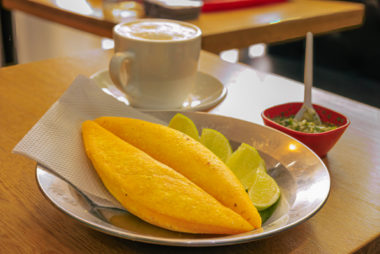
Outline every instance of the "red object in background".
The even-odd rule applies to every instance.
[[[328,151],[335,145],[350,123],[349,119],[345,116],[339,113],[324,107],[314,104],[312,105],[320,117],[322,122],[327,122],[338,126],[336,129],[320,133],[307,133],[296,131],[281,125],[273,121],[272,118],[280,116],[285,117],[294,116],[300,109],[303,103],[299,102],[295,102],[293,103],[288,103],[274,106],[263,111],[261,115],[265,125],[266,125],[281,131],[295,138],[303,143],[314,151],[318,155],[322,158],[326,156]]]
[[[288,0],[204,0],[204,3],[202,8],[202,12],[207,12],[224,10],[228,10],[247,7],[258,5],[261,5],[273,3],[284,2]]]

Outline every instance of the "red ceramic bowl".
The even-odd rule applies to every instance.
[[[293,102],[274,106],[263,111],[261,115],[265,125],[272,127],[285,133],[295,138],[303,143],[313,150],[318,155],[321,157],[325,157],[330,149],[334,146],[349,125],[350,123],[349,119],[345,116],[339,113],[321,106],[313,104],[313,106],[320,117],[322,122],[327,122],[339,126],[336,129],[321,133],[306,133],[290,129],[275,122],[272,119],[279,116],[288,117],[297,113],[301,107],[303,103],[297,102]]]

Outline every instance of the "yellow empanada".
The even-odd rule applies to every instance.
[[[129,211],[147,222],[170,230],[193,233],[224,234],[233,234],[250,231],[254,228],[238,214],[223,205],[210,195],[181,174],[164,164],[158,161],[139,149],[119,138],[93,121],[85,121],[82,126],[82,132],[86,152],[105,186],[114,197]]]
[[[97,123],[132,145],[142,150],[155,159],[172,168],[186,177],[191,181],[215,198],[225,206],[235,211],[248,221],[254,228],[261,228],[261,218],[257,210],[252,203],[240,182],[231,170],[215,155],[203,145],[183,133],[166,126],[136,119],[120,117],[102,117],[95,120]]]

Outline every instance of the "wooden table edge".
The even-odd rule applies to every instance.
[[[100,36],[112,38],[112,29],[116,23],[113,22],[97,18],[93,16],[92,17],[83,15],[59,8],[52,5],[47,4],[43,5],[39,3],[31,1],[15,0],[2,0],[4,8],[11,9],[9,10],[15,9],[32,15],[38,17],[61,24],[77,29],[98,35]]]
[[[301,25],[297,24],[297,19],[284,20],[270,25],[270,26],[242,29],[238,31],[228,31],[224,33],[213,34],[213,33],[204,34],[202,38],[202,49],[210,52],[217,53],[227,49],[247,47],[255,43],[273,43],[283,41],[296,39],[304,37],[307,31],[304,27],[305,22],[312,27],[311,32],[319,34],[356,27],[362,24],[364,16],[364,5],[359,3],[346,2],[341,4],[349,5],[348,10],[342,13],[325,15],[321,17],[312,17],[305,20]],[[8,9],[16,9],[41,18],[104,37],[112,38],[112,28],[117,23],[101,19],[94,16],[87,16],[61,9],[53,5],[37,3],[33,1],[17,0],[3,0],[3,6]],[[282,39],[280,35],[287,31],[286,40]],[[325,21],[323,25],[319,25],[321,21]],[[230,36],[230,40],[225,39]],[[255,41],[255,37],[260,38]],[[219,43],[222,39],[223,43]]]
[[[358,8],[342,13],[326,15],[319,17],[311,17],[306,19],[301,27],[297,22],[297,20],[288,20],[284,22],[280,22],[271,24],[270,27],[257,27],[254,29],[248,29],[237,31],[226,32],[222,34],[215,34],[205,35],[202,39],[202,49],[217,54],[226,49],[238,48],[237,44],[241,45],[243,44],[247,47],[256,43],[278,43],[291,40],[294,40],[305,37],[307,32],[312,32],[316,35],[322,35],[334,31],[341,31],[359,27],[362,25],[364,18],[364,6],[361,4],[356,4]],[[278,34],[278,37],[287,30],[288,39],[284,40],[272,35]],[[326,22],[324,26],[316,26],[315,24],[320,23],[321,19]],[[308,26],[313,27],[313,29],[307,29],[304,27],[305,23],[309,24]],[[223,38],[224,42],[222,46],[218,42]],[[231,37],[231,40],[225,40],[226,36]],[[261,39],[259,40],[254,40],[255,36]],[[328,25],[328,29],[324,28]],[[252,34],[249,36],[246,34]]]

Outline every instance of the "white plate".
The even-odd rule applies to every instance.
[[[256,240],[271,236],[295,226],[307,220],[321,208],[327,199],[330,188],[330,178],[327,168],[318,156],[308,148],[289,136],[271,128],[240,120],[201,112],[186,112],[185,114],[191,118],[200,129],[207,127],[215,129],[225,134],[229,139],[234,149],[242,142],[250,144],[257,148],[266,163],[269,173],[276,181],[281,189],[281,199],[273,215],[263,224],[262,231],[253,231],[241,234],[231,235],[204,235],[179,233],[159,228],[144,222],[132,215],[125,212],[103,211],[101,215],[93,213],[89,206],[82,197],[78,195],[74,189],[65,182],[38,164],[36,169],[37,181],[41,190],[50,201],[63,212],[92,228],[111,235],[131,240],[161,245],[182,246],[216,246],[237,244]],[[176,112],[149,112],[163,121],[168,122]]]
[[[208,74],[201,72],[197,72],[196,82],[193,90],[186,101],[183,104],[181,108],[169,108],[164,111],[199,111],[210,109],[222,101],[225,97],[227,93],[227,90],[219,80],[212,76]],[[109,75],[108,70],[102,70],[89,77],[94,80],[104,92],[111,95],[117,99],[129,105],[129,103],[124,93],[117,88],[113,83]],[[139,109],[146,112],[148,110],[151,111],[156,109]],[[160,111],[163,111],[161,108]]]

